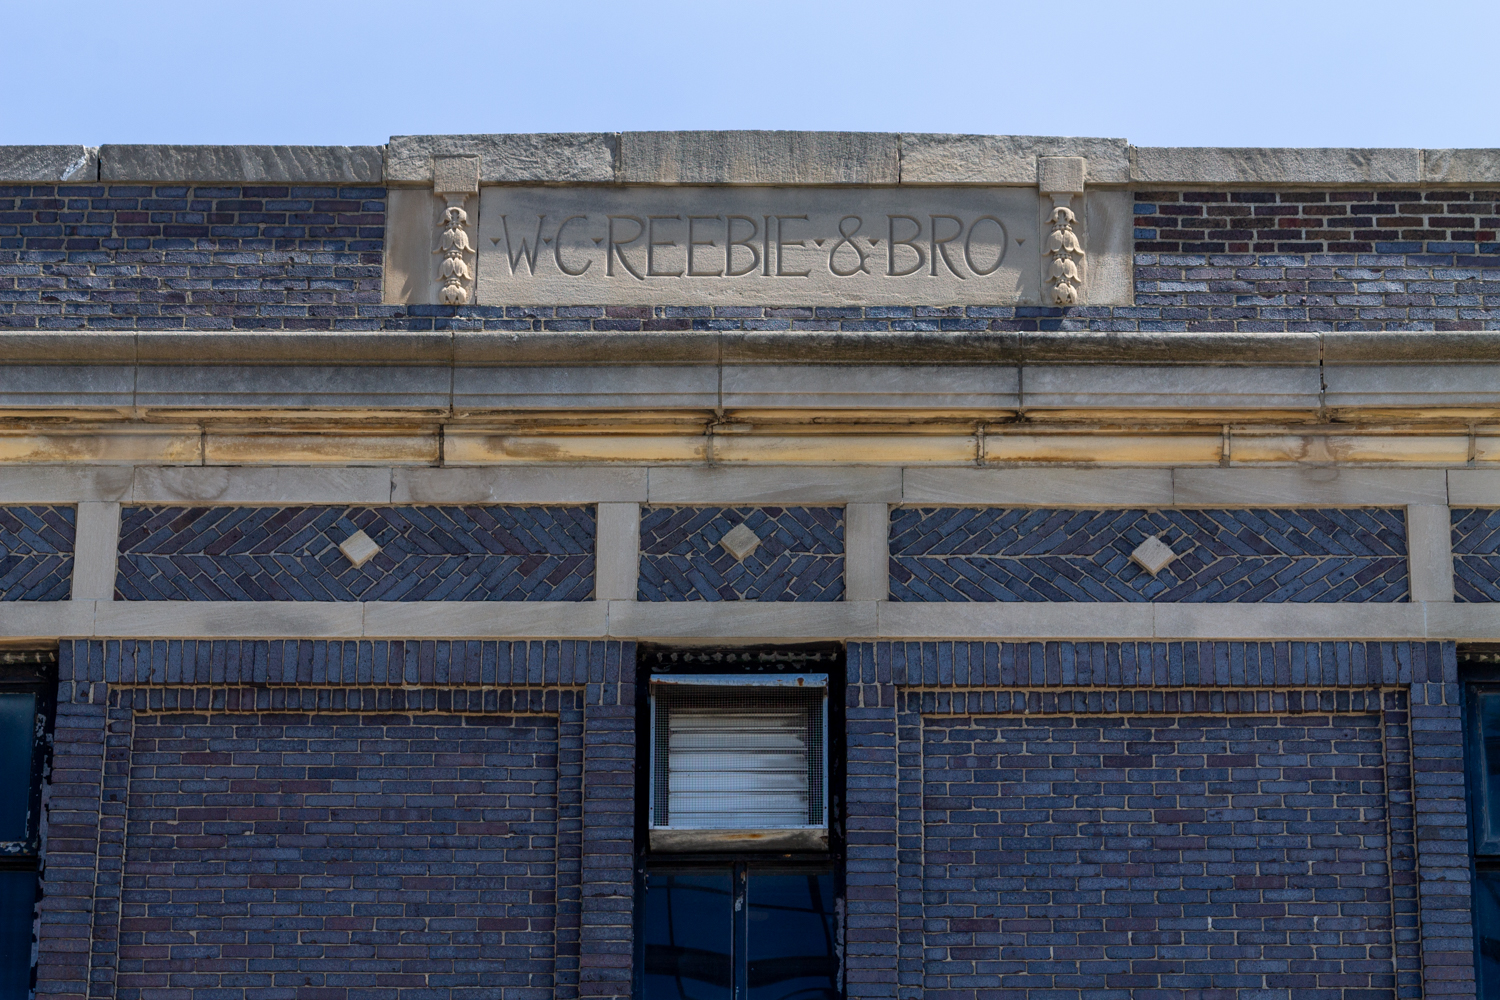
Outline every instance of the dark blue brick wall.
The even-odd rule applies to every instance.
[[[1035,704],[1034,711],[1054,712],[1063,694],[1042,689],[1161,689],[1150,694],[1156,706],[1172,690],[1184,688],[1273,688],[1402,686],[1414,684],[1444,684],[1456,648],[1449,642],[1269,641],[1199,641],[1058,641],[1036,642],[903,641],[850,644],[850,683],[889,685],[895,687],[1016,689],[1028,700],[1002,709],[973,705],[972,711],[1021,710],[1021,704]],[[1090,690],[1064,710],[1100,711],[1102,691]]]
[[[266,995],[552,998],[628,995],[630,986],[634,738],[634,644],[597,641],[64,640],[59,647],[59,700],[38,964],[38,997],[248,996],[247,981],[274,977]]]
[[[1500,601],[1500,508],[1453,508],[1450,513],[1454,579],[1455,601],[1462,603],[1484,603]]]
[[[592,686],[591,697],[617,697],[612,686],[601,693],[598,685],[619,684],[618,665],[608,679],[605,670],[619,655],[620,644],[581,640],[339,640],[273,639],[267,640],[113,639],[64,641],[60,655],[63,696],[73,697],[72,683],[102,682],[111,685],[366,685],[444,689],[452,686],[551,687]],[[488,701],[486,711],[511,711]],[[435,700],[427,705],[428,711],[439,705]]]
[[[922,727],[925,948],[921,980],[925,995],[950,1000],[996,995],[1137,995],[1396,996],[1384,719],[1372,714],[1024,717],[1012,715],[926,718]],[[1405,740],[1405,700],[1391,705],[1401,716],[1388,727]],[[1408,864],[1413,850],[1409,839],[1400,847]]]
[[[1053,308],[994,306],[807,307],[753,306],[382,306],[379,299],[385,192],[383,188],[197,187],[98,185],[0,185],[0,327],[67,329],[237,329],[738,330],[799,329],[859,332],[964,330],[1021,331],[1087,328],[1100,331],[1479,330],[1487,323],[1500,251],[1497,191],[1465,191],[1137,192],[1135,298],[1133,306]]]
[[[891,600],[900,601],[1280,602],[1388,602],[1408,600],[1409,588],[1404,511],[1398,508],[1104,510],[940,507],[892,509],[890,525]],[[1129,559],[1136,546],[1155,534],[1179,556],[1154,577]]]
[[[554,985],[557,815],[558,727],[556,718],[496,715],[303,713],[181,712],[135,716],[126,818],[116,997],[124,1000],[175,993],[196,997],[269,995],[475,997],[551,1000]]]
[[[76,527],[76,509],[70,506],[33,505],[29,506],[0,506],[0,601],[62,601],[70,598]]]
[[[1143,643],[880,642],[849,645],[846,978],[850,997],[1019,996],[1013,977],[1072,996],[1192,991],[1212,998],[1260,981],[1267,994],[1320,996],[1345,987],[1362,997],[1466,993],[1468,913],[1462,772],[1453,644],[1389,642],[1202,642]],[[121,860],[139,836],[181,838],[181,824],[228,823],[218,815],[140,816],[135,779],[178,781],[197,773],[209,755],[234,752],[244,780],[281,788],[278,768],[315,768],[352,730],[383,744],[381,715],[424,726],[436,716],[504,716],[491,729],[556,727],[556,996],[629,995],[634,704],[630,644],[593,642],[76,640],[61,643],[58,738],[50,812],[40,996],[117,995],[127,976],[184,973],[115,949],[121,922],[140,918],[131,906],[182,892],[181,920],[204,905],[186,895],[197,872],[171,870],[178,880],[134,889],[139,854]],[[174,740],[137,754],[137,725],[162,727],[170,716],[254,716],[267,733],[253,748],[224,743],[188,753]],[[282,844],[280,823],[306,821],[265,797],[247,839],[301,852],[318,846]],[[504,794],[524,794],[540,767],[513,746],[472,766],[514,768]],[[1201,958],[1202,937],[1233,932],[1231,981],[1183,988],[1184,976],[1219,976],[1223,950]],[[330,745],[280,746],[306,737],[292,724],[316,715],[351,719]],[[308,883],[292,919],[327,923],[325,885]],[[339,975],[341,937],[305,941],[324,950],[322,976]],[[1187,762],[1191,745],[1223,737],[1226,759]],[[184,998],[220,985],[223,969],[202,968],[203,984],[176,982]],[[540,930],[528,912],[526,927],[491,928],[495,948],[522,944],[503,935]],[[163,938],[150,961],[200,961]],[[1020,863],[1021,886],[999,885],[1001,866]],[[1018,761],[1021,785],[988,800]],[[452,987],[422,971],[422,987],[442,997]],[[428,836],[394,816],[392,836]],[[505,906],[530,907],[530,900],[506,884]],[[1357,798],[1363,822],[1366,833],[1346,828]],[[446,892],[445,882],[400,887],[399,891]],[[488,877],[521,877],[522,858]],[[353,767],[390,765],[384,749]],[[530,950],[515,972],[539,976]],[[165,755],[182,754],[179,770],[166,774]],[[1209,850],[1227,827],[1234,844]],[[170,918],[149,933],[175,934]],[[178,865],[166,854],[144,865]],[[992,809],[995,822],[969,821]]]
[[[1345,970],[1363,997],[1472,993],[1472,959],[1453,944],[1468,929],[1468,887],[1454,879],[1463,870],[1461,761],[1448,694],[1456,671],[1453,643],[1115,643],[881,642],[849,646],[849,973],[861,996],[1021,997],[1020,976],[1045,995],[1238,995],[1235,986],[1183,987],[1186,962],[1203,959],[1202,942],[1188,940],[1217,906],[1244,907],[1232,923],[1215,914],[1213,927],[1234,929],[1247,960],[1233,975],[1281,977],[1253,995],[1332,995],[1329,962],[1353,962]],[[1383,774],[1334,745],[1327,755],[1256,745],[1253,766],[1226,768],[1222,782],[1210,768],[1160,769],[1104,757],[1104,743],[1050,742],[1049,729],[1101,728],[1099,716],[1231,717],[1199,720],[1201,725],[1271,724],[1309,722],[1325,734],[1333,717],[1379,713],[1373,751],[1383,758]],[[1234,781],[1264,781],[1271,797],[1302,787],[1320,796],[1383,781],[1388,824],[1374,824],[1375,849],[1309,872],[1301,853],[1279,868],[1270,854],[1202,849],[1203,839],[1275,803],[1243,795],[1192,830],[1156,809],[1204,807]],[[1012,796],[985,798],[998,769],[978,766],[977,755],[998,753],[995,740],[936,764],[930,757],[930,730],[973,728],[998,713],[1036,738],[1015,751],[1033,759]],[[1335,837],[1324,815],[1278,839],[1270,836],[1302,803],[1291,796],[1287,815],[1266,812],[1264,853],[1316,835],[1320,851]],[[932,826],[946,827],[955,799],[997,816],[933,851]],[[1296,920],[1318,915],[1318,932],[1296,942],[1320,949],[1313,959],[1279,948],[1277,912]],[[999,873],[1031,839],[1050,839],[1050,850],[1025,859],[1036,871],[1034,884],[1001,886]],[[1094,850],[1111,796],[1124,796],[1125,835]],[[968,771],[939,798],[933,790],[951,769]],[[973,881],[963,892],[938,883],[935,875]],[[1291,887],[1286,880],[1312,874],[1319,887]],[[1000,906],[1027,909],[1001,925]],[[1018,836],[999,837],[1004,822],[1020,823]],[[1105,877],[1101,867],[1123,861],[1127,868]],[[1102,963],[1081,968],[1108,941]],[[1040,891],[1051,894],[1051,909],[1037,905]],[[1083,794],[1094,780],[1104,784],[1098,795]],[[998,898],[997,913],[976,911]],[[1123,780],[1104,783],[1123,764]]]
[[[757,601],[840,601],[844,595],[844,513],[842,507],[646,507],[642,509],[638,593],[640,601],[750,600]],[[719,543],[723,536],[742,523],[761,537],[761,544],[740,563]]]
[[[253,186],[144,186],[104,185],[0,186],[0,327],[55,329],[376,329],[389,312],[380,306],[385,207],[384,188]]]
[[[313,601],[579,601],[593,596],[595,520],[594,507],[492,506],[445,507],[124,507],[115,595],[122,600]],[[353,567],[337,546],[357,530],[364,530],[383,550],[359,568]]]

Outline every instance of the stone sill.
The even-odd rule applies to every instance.
[[[1087,183],[1092,187],[1241,187],[1278,188],[1477,186],[1500,184],[1500,149],[1210,148],[1133,147],[1125,139],[931,134],[762,131],[565,133],[392,137],[386,146],[275,146],[104,145],[0,146],[0,183],[157,183],[356,185],[431,185],[433,155],[479,155],[483,184],[922,185],[957,184],[1035,186],[1038,156],[1081,156],[1087,159]]]

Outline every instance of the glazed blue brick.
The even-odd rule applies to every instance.
[[[69,600],[74,559],[76,509],[70,506],[33,505],[29,506],[0,506],[0,602],[17,601],[60,601]]]
[[[638,593],[639,601],[841,601],[844,595],[844,513],[842,507],[646,507],[642,509]],[[725,534],[742,523],[761,537],[761,544],[741,562],[719,543]]]
[[[890,521],[891,600],[909,602],[1188,602],[1221,603],[1392,602],[1409,600],[1404,513],[1400,508],[1329,509],[1153,510],[1108,510],[938,507],[892,509]],[[1155,534],[1178,555],[1154,578],[1129,557],[1142,541]]]
[[[1359,997],[1396,996],[1390,870],[1389,848],[1411,829],[1404,753],[1400,775],[1388,775],[1387,737],[1406,742],[1405,724],[1388,725],[1377,698],[1360,714],[1216,716],[1139,715],[1122,705],[1119,715],[944,715],[959,706],[923,698],[920,731],[920,809],[907,809],[920,858],[920,961],[913,967],[923,995],[949,998],[1230,995],[1287,996],[1282,983],[1326,978]]]
[[[1455,601],[1465,603],[1486,603],[1500,601],[1500,508],[1454,508],[1450,511]]]
[[[1140,332],[1483,329],[1496,307],[1492,282],[1479,275],[1444,273],[1454,267],[1490,267],[1499,244],[1482,241],[1499,213],[1493,191],[1397,192],[1242,191],[1213,193],[1135,192],[1136,301],[1130,305],[1059,308],[983,305],[965,307],[647,306],[622,314],[605,302],[561,311],[550,307],[389,305],[381,303],[385,210],[383,187],[0,185],[0,280],[9,291],[0,306],[0,327],[62,329],[322,329],[423,331],[664,330],[835,330],[850,333],[940,330]],[[1310,278],[1312,270],[1355,266],[1372,272],[1357,279],[1371,289],[1350,302],[1356,281],[1335,274]],[[1421,239],[1381,225],[1391,214],[1412,217]]]
[[[134,716],[119,904],[117,989],[121,997],[151,996],[157,981],[152,946],[172,940],[174,974],[193,997],[252,996],[290,978],[312,995],[354,981],[400,981],[402,968],[427,972],[420,995],[447,998],[492,995],[550,998],[556,985],[560,726],[556,716],[420,712],[361,713],[347,698],[323,707],[199,710],[190,704]],[[228,765],[237,747],[254,747],[259,788],[243,788]],[[262,943],[275,961],[245,963],[246,944]],[[392,804],[362,816],[355,799]],[[274,802],[275,822],[262,821],[256,806]],[[359,973],[332,955],[361,954]],[[268,873],[279,870],[299,873],[291,887]],[[188,931],[191,948],[159,927]]]
[[[118,600],[311,601],[579,601],[591,598],[594,584],[595,511],[592,507],[505,506],[292,507],[131,507],[123,508],[116,591]],[[363,530],[383,550],[359,568],[353,567],[337,546],[357,530]]]

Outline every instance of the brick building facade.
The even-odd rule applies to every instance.
[[[1121,140],[819,132],[394,137],[386,147],[0,147],[0,756],[0,995],[75,1000],[442,1000],[571,998],[1073,1000],[1300,1000],[1500,996],[1500,750],[1500,503],[1500,158],[1488,150],[1217,150],[1136,148]]]

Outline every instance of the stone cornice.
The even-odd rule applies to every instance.
[[[1500,332],[1373,331],[1282,333],[1188,333],[1063,331],[879,331],[704,331],[630,332],[611,331],[531,332],[501,331],[353,332],[259,330],[220,332],[176,331],[0,331],[0,365],[157,365],[510,366],[750,364],[939,366],[996,364],[1183,365],[1462,364],[1500,362]]]

